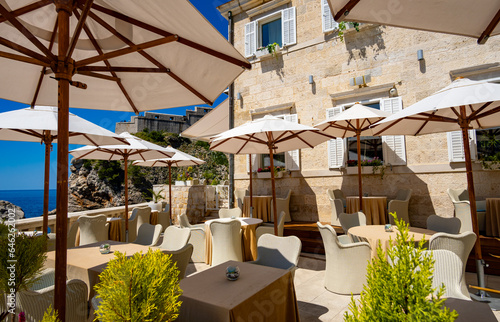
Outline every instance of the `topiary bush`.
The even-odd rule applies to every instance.
[[[380,245],[377,248],[377,257],[372,260],[367,269],[367,283],[360,294],[359,305],[352,296],[349,311],[344,313],[344,321],[453,321],[458,317],[458,313],[443,307],[444,301],[441,297],[444,293],[444,284],[440,287],[436,296],[432,287],[433,266],[434,262],[432,255],[423,254],[425,240],[421,240],[416,248],[413,236],[409,239],[409,225],[402,220],[398,220],[395,213],[391,213],[395,220],[398,232],[394,245],[387,252],[387,258]]]
[[[101,301],[96,312],[98,321],[171,321],[177,318],[181,303],[177,298],[183,293],[179,286],[178,275],[179,271],[174,263],[170,260],[171,256],[164,254],[159,250],[154,251],[150,250],[144,255],[138,252],[131,257],[116,251],[116,258],[109,262],[106,269],[99,275],[100,281],[94,288]]]

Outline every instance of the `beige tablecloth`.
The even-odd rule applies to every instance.
[[[137,252],[143,251],[145,254],[150,247],[141,245],[128,243],[123,243],[110,240],[102,242],[90,244],[73,248],[67,249],[67,279],[79,279],[84,281],[89,288],[89,298],[92,298],[95,294],[93,286],[99,282],[98,276],[107,265],[110,260],[115,258],[114,251],[119,251],[128,255],[132,255]],[[55,251],[47,252],[47,259],[44,267],[55,268]],[[111,253],[107,254],[100,254],[99,247],[102,243],[107,243],[111,245]]]
[[[175,321],[233,322],[242,321],[283,321],[290,322],[299,321],[299,315],[292,274],[285,270],[241,262],[228,261],[184,279],[180,283],[180,288],[184,291],[180,298],[182,302],[179,318]],[[240,270],[240,278],[235,281],[226,280],[225,271],[227,266],[238,266]]]
[[[386,218],[387,208],[387,197],[383,196],[370,196],[362,198],[363,206],[362,212],[366,215],[367,225],[377,225],[384,224],[388,223]],[[346,210],[347,213],[353,213],[359,211],[359,196],[346,196],[347,201]]]
[[[265,222],[271,222],[271,204],[272,196],[253,196],[252,200],[253,210],[253,218],[257,218],[261,219]],[[243,217],[250,217],[250,197],[246,195],[244,199],[243,210]]]
[[[391,245],[390,240],[395,241],[397,233],[397,228],[393,225],[393,232],[385,232],[385,225],[368,225],[364,226],[360,226],[349,228],[348,234],[350,235],[359,237],[362,241],[366,241],[370,244],[371,248],[371,257],[373,258],[377,257],[377,243],[381,242],[380,243],[383,251],[385,252],[389,249]],[[437,232],[431,230],[420,228],[414,227],[410,227],[410,239],[412,235],[416,243],[423,239],[428,241],[432,235]]]
[[[241,243],[242,245],[242,253],[244,261],[251,261],[256,260],[257,256],[257,248],[256,227],[262,223],[262,219],[254,218],[237,218],[241,221],[242,237]],[[209,220],[205,222],[205,233],[206,241],[205,262],[210,266],[212,262],[212,238],[209,226],[213,220]]]
[[[500,237],[500,198],[486,198],[486,221],[485,225],[486,231],[486,235],[489,236]]]

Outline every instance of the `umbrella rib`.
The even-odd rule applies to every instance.
[[[122,20],[164,37],[166,37],[173,34],[153,26],[124,15],[115,11],[111,10],[95,4],[93,4],[93,8],[101,12]],[[247,69],[251,69],[251,64],[246,61],[242,61],[235,58],[211,49],[189,40],[184,38],[179,37],[178,42],[188,46],[206,53],[213,56],[226,61],[235,65],[240,66]]]
[[[2,45],[9,48],[26,55],[43,63],[45,63],[40,65],[46,66],[44,65],[50,66],[51,62],[51,60],[46,57],[18,44],[12,42],[2,37],[0,37],[0,45]]]
[[[72,55],[77,43],[79,39],[79,37],[84,26],[89,12],[91,8],[92,4],[94,0],[86,0],[85,3],[84,8],[81,13],[80,17],[77,18],[78,22],[73,34],[73,37],[71,38],[71,42],[66,53],[65,64],[67,64]]]
[[[337,12],[334,17],[334,20],[338,22],[343,21],[343,16],[347,16],[351,10],[355,7],[360,0],[349,0],[344,6],[344,7]]]
[[[162,64],[146,52],[142,51],[138,51],[139,54],[155,65],[160,68],[164,68],[167,74],[178,82],[194,94],[204,102],[212,106],[212,102],[181,79]],[[102,26],[121,40],[125,43],[131,47],[135,44],[127,38],[121,34],[98,16],[91,12],[90,11],[89,15]],[[165,38],[176,37],[175,40],[178,40],[178,36],[170,34]]]
[[[0,3],[0,14],[4,17],[20,32],[34,45],[43,53],[45,54],[47,58],[53,61],[56,61],[57,57],[51,52],[31,33],[22,23],[18,21],[16,17],[2,5]]]
[[[117,78],[116,82],[118,86],[136,114],[139,112],[131,98],[121,82],[121,80],[117,75],[115,72],[110,70],[111,71],[109,71],[112,76]],[[86,23],[85,23],[83,27],[86,34],[94,47],[99,54],[103,54],[103,52],[101,48],[93,35],[88,27]],[[108,69],[110,69],[111,65],[108,60],[103,61]],[[75,11],[75,16],[78,17],[79,13],[75,8],[74,13]]]
[[[252,133],[245,141],[245,142],[237,152],[236,154],[240,153],[242,150],[248,143],[249,142],[254,138],[255,134],[256,133]]]
[[[484,44],[489,37],[492,31],[493,31],[500,21],[500,8],[494,17],[490,22],[486,28],[482,33],[480,37],[478,38],[477,43],[480,44]]]
[[[13,131],[17,132],[31,136],[43,139],[43,135],[35,131],[31,130],[15,129],[10,129]]]
[[[479,115],[477,115],[476,120],[493,114],[500,112],[500,106],[499,106],[495,108],[483,113]]]
[[[387,126],[381,130],[375,133],[374,132],[374,136],[380,136],[380,132],[381,133],[389,129],[398,123],[403,119],[401,118],[399,119],[397,119],[392,123]],[[377,126],[382,126],[380,125],[379,125]]]
[[[135,44],[129,45],[129,47],[106,53],[85,59],[79,61],[75,63],[76,68],[88,65],[108,59],[114,58],[132,53],[139,52],[149,48],[172,42],[177,41],[177,35],[172,35],[174,36],[167,37],[145,42],[137,45]]]
[[[476,116],[486,108],[494,102],[491,101],[489,102],[487,102],[478,109],[479,110],[474,111],[471,105],[469,105],[472,111],[472,112],[469,117],[471,120],[476,119]]]
[[[46,67],[44,66],[41,71],[41,72],[33,98],[31,105],[32,109],[35,106],[38,96],[43,80],[45,75]],[[55,36],[57,35],[58,22],[58,18],[56,18],[55,22],[50,41],[48,49],[51,51],[55,40]]]
[[[34,10],[39,9],[43,7],[53,3],[53,0],[42,0],[20,8],[15,10],[11,11],[11,14],[15,17],[28,13]],[[7,20],[6,17],[0,16],[0,23],[1,23]]]
[[[49,67],[50,65],[49,63],[39,60],[35,58],[23,56],[11,53],[0,51],[0,57],[23,62],[32,64],[44,67]]]
[[[85,71],[78,71],[77,74],[85,76],[97,78],[107,80],[116,82],[120,81],[120,78],[102,74]]]
[[[159,68],[137,67],[126,67],[110,66],[109,68],[106,66],[83,66],[78,69],[78,71],[95,72],[129,72],[152,73],[167,73],[169,69],[165,68]]]

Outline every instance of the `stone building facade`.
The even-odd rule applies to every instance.
[[[139,132],[147,128],[149,131],[165,131],[171,133],[175,133],[179,134],[188,128],[213,109],[209,107],[195,107],[194,111],[190,110],[186,110],[186,115],[176,115],[152,112],[145,112],[143,116],[132,116],[131,121],[129,122],[117,122],[115,128],[115,133],[120,133],[124,132],[135,133]]]
[[[332,114],[357,102],[393,112],[411,105],[448,85],[459,75],[473,79],[500,79],[500,37],[492,37],[483,45],[478,45],[475,39],[457,36],[376,25],[361,25],[358,33],[352,28],[345,31],[341,41],[325,0],[234,0],[217,7],[224,17],[231,11],[234,18],[234,46],[252,62],[252,69],[245,72],[235,80],[235,126],[268,114],[279,115],[306,125],[318,124]],[[447,188],[466,188],[467,184],[464,162],[449,153],[454,144],[447,133],[414,137],[408,136],[399,138],[391,144],[386,139],[379,139],[384,147],[378,150],[384,161],[384,175],[367,174],[363,176],[363,191],[371,195],[385,195],[389,199],[394,198],[399,188],[409,188],[413,190],[409,208],[411,225],[425,227],[426,218],[432,214],[448,217],[453,216],[453,206],[446,192]],[[330,222],[331,211],[326,188],[341,189],[348,195],[358,194],[357,173],[348,167],[346,161],[352,157],[346,150],[347,141],[335,142],[331,141],[310,149],[304,149],[285,154],[280,161],[290,170],[281,178],[276,180],[277,195],[282,197],[292,188],[290,207],[292,220]],[[473,166],[477,200],[500,195],[500,171],[484,171],[478,161]],[[249,184],[248,163],[247,156],[235,156],[235,188],[247,188]],[[274,37],[281,41],[278,55],[262,55],[258,48],[265,45],[264,41]],[[254,194],[259,195],[271,195],[270,180],[257,177],[253,184]],[[266,165],[265,155],[252,158],[253,169]],[[417,59],[419,50],[424,55],[422,60]]]

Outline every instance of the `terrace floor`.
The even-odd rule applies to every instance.
[[[300,316],[302,322],[328,321],[343,321],[343,313],[347,311],[351,298],[350,296],[336,294],[328,291],[324,288],[323,283],[325,271],[325,258],[321,255],[302,254],[299,261],[299,267],[295,273],[295,286]],[[500,276],[487,275],[485,279],[486,287],[493,289],[500,290]],[[190,263],[187,270],[187,276],[204,270],[211,267],[203,263]],[[466,275],[467,284],[477,285],[477,281],[476,274],[467,272]],[[498,321],[500,321],[500,311],[493,311]],[[472,289],[471,292],[476,292]]]

